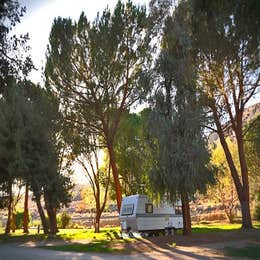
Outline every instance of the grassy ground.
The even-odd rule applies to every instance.
[[[233,231],[240,230],[241,228],[241,224],[237,224],[221,223],[213,223],[211,224],[205,224],[193,225],[192,228],[193,233],[211,233],[227,231]],[[254,222],[254,227],[258,229],[260,229],[260,222]]]
[[[79,240],[101,240],[101,241],[105,240],[109,241],[114,240],[119,238],[119,236],[120,228],[118,227],[116,228],[103,228],[100,233],[94,233],[94,230],[90,229],[60,229],[56,236],[55,235],[55,239],[60,240],[68,240],[72,241]],[[0,241],[6,241],[10,242],[13,241],[42,240],[48,238],[48,236],[44,235],[41,230],[40,234],[37,234],[37,230],[33,229],[30,229],[30,233],[28,234],[23,234],[23,231],[20,229],[15,231],[15,233],[10,233],[9,235],[5,235],[3,230],[4,229],[0,230]]]
[[[243,257],[253,259],[259,259],[260,257],[260,247],[254,246],[248,246],[246,247],[239,248],[231,247],[225,247],[223,251],[226,256],[235,257]]]

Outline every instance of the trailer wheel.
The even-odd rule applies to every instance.
[[[173,235],[175,234],[176,230],[175,228],[171,228],[170,230],[170,234]]]
[[[165,236],[168,236],[170,233],[170,229],[169,228],[165,228]]]
[[[142,237],[148,237],[150,235],[146,232],[141,232],[140,235]]]
[[[129,230],[128,234],[130,238],[134,238],[134,236],[132,232],[130,231]]]

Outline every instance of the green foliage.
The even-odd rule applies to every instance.
[[[258,200],[256,205],[254,209],[254,217],[256,220],[260,220],[260,200]]]
[[[259,88],[260,57],[259,52],[260,33],[259,20],[260,5],[258,0],[240,1],[212,1],[190,0],[193,12],[192,30],[193,32],[194,46],[198,52],[197,58],[198,78],[198,85],[204,97],[204,101],[213,116],[215,125],[227,158],[231,172],[241,204],[247,205],[246,209],[241,205],[243,222],[244,228],[251,228],[251,222],[249,208],[249,196],[248,173],[244,141],[245,132],[246,128],[243,127],[243,112],[253,96],[258,92]],[[230,154],[225,138],[227,131],[231,132],[238,145],[239,161],[239,166],[235,165],[234,158]]]
[[[133,194],[148,192],[149,190],[149,182],[148,178],[149,164],[151,163],[151,159],[149,153],[150,150],[146,139],[146,135],[149,111],[146,109],[137,114],[131,113],[125,113],[122,119],[119,130],[115,147],[115,152],[117,160],[117,164],[121,178],[122,182],[122,189],[126,196]]]
[[[255,198],[255,205],[253,214],[255,219],[258,220],[260,220],[260,195],[259,190],[257,193],[256,191]]]
[[[212,146],[211,151],[211,164],[215,167],[216,171],[216,184],[208,188],[206,197],[217,204],[219,204],[223,207],[228,220],[232,223],[234,219],[235,215],[235,207],[239,204],[238,198],[233,180],[231,176],[229,167],[226,158],[225,153],[219,141]],[[232,142],[228,137],[226,141],[228,143],[229,149],[231,153],[236,166],[239,168],[239,161],[237,149],[237,145],[234,140]]]
[[[70,200],[69,190],[71,186],[69,177],[61,172],[60,158],[65,154],[61,152],[57,138],[61,136],[60,132],[58,131],[59,119],[58,105],[55,101],[55,97],[47,90],[33,84],[27,81],[17,82],[13,82],[9,86],[0,102],[0,116],[1,120],[0,135],[0,184],[3,191],[7,192],[15,181],[18,180],[28,183],[30,188],[33,192],[34,198],[38,200],[44,195],[46,209],[54,208],[58,209],[61,205],[66,205]]]
[[[48,85],[55,91],[64,109],[68,132],[67,140],[71,145],[74,156],[88,151],[88,147],[93,144],[89,142],[89,137],[94,134],[98,139],[97,148],[108,147],[113,172],[114,182],[117,188],[117,200],[120,204],[121,198],[118,175],[113,150],[122,113],[138,100],[146,87],[147,78],[145,73],[151,56],[149,47],[150,39],[147,35],[147,15],[144,7],[136,6],[130,1],[123,3],[119,0],[113,12],[107,9],[91,23],[83,12],[77,22],[73,22],[69,19],[56,18],[54,21],[50,36],[45,73]]]
[[[250,188],[251,197],[253,202],[254,208],[254,216],[257,220],[258,219],[260,218],[260,202],[259,204],[260,198],[260,143],[260,115],[258,115],[249,122],[245,127],[246,134],[245,139],[246,140],[245,145],[246,156],[248,167],[249,172]]]
[[[0,88],[1,94],[7,86],[8,82],[13,78],[19,78],[23,73],[26,77],[33,67],[32,62],[28,54],[29,46],[28,48],[27,42],[29,38],[28,34],[18,36],[12,33],[14,28],[16,24],[20,22],[21,17],[25,14],[25,7],[20,7],[18,1],[8,0],[4,0],[0,2],[0,18],[1,16],[0,25]]]
[[[62,228],[63,229],[68,228],[71,222],[71,217],[68,213],[64,212],[61,212],[63,213],[59,215],[57,219],[57,222],[58,228]]]
[[[25,214],[21,211],[19,211],[15,213],[16,229],[20,229],[23,228],[23,214]],[[30,225],[30,220],[31,218],[29,213],[29,215],[29,223]]]
[[[119,0],[113,12],[107,9],[103,12],[101,16],[97,16],[93,23],[89,22],[83,12],[81,15],[78,22],[74,23],[69,19],[55,18],[50,37],[50,45],[48,49],[47,61],[45,71],[48,84],[58,93],[62,105],[66,107],[66,118],[74,129],[71,134],[70,138],[71,142],[78,143],[77,147],[84,149],[86,140],[83,138],[92,133],[97,133],[100,137],[103,145],[113,144],[122,112],[135,102],[139,97],[139,93],[143,87],[145,65],[149,58],[149,40],[146,36],[146,12],[144,8],[135,6],[129,0],[125,5]],[[75,152],[81,152],[76,149]]]

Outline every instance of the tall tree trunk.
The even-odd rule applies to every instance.
[[[190,235],[191,233],[191,220],[190,211],[189,200],[188,195],[186,191],[183,191],[181,195],[182,206],[183,222],[183,235]]]
[[[238,195],[241,206],[242,220],[242,229],[251,229],[253,228],[252,223],[250,211],[249,196],[249,192],[244,190],[243,189],[243,193]]]
[[[57,222],[56,213],[56,209],[49,206],[47,208],[47,212],[49,219],[50,228],[50,232],[52,235],[56,235],[54,234],[58,233]]]
[[[28,199],[29,187],[28,182],[26,183],[25,194],[24,205],[23,222],[23,232],[27,234],[29,233],[29,227],[28,229],[29,219],[28,203]]]
[[[41,220],[44,232],[44,234],[48,234],[49,232],[49,230],[47,220],[44,213],[40,200],[40,196],[36,196],[36,199],[35,199],[37,206],[38,210]]]
[[[11,229],[12,215],[12,205],[13,201],[12,188],[12,182],[11,180],[8,184],[8,194],[9,192],[8,197],[9,195],[8,202],[8,216],[6,224],[5,233],[5,234],[9,234]]]
[[[118,212],[120,212],[122,200],[122,195],[121,186],[119,180],[119,176],[117,168],[115,159],[115,155],[114,150],[112,145],[108,145],[108,150],[110,159],[111,169],[112,167],[112,172],[114,180],[116,192],[116,198],[117,202]]]
[[[236,189],[240,203],[241,207],[242,219],[242,229],[252,229],[252,221],[250,212],[249,195],[249,190],[248,173],[243,144],[242,127],[241,118],[240,121],[240,129],[236,129],[236,138],[238,149],[240,163],[242,182],[242,184],[239,175],[232,156],[225,138],[224,132],[221,125],[219,118],[217,114],[217,110],[214,104],[211,107],[216,125],[221,144],[225,154],[228,164]],[[239,116],[242,118],[242,115]]]
[[[241,174],[243,186],[241,194],[238,194],[240,203],[241,204],[242,220],[242,229],[251,229],[253,228],[252,224],[251,213],[250,215],[249,190],[248,169],[246,159],[245,157],[244,144],[242,133],[242,115],[239,117],[241,117],[240,128],[238,129],[237,138],[237,142],[239,158],[241,169]]]

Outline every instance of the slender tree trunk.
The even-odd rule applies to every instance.
[[[95,233],[99,233],[100,231],[100,223],[101,213],[100,209],[96,212],[95,221]]]
[[[40,196],[37,196],[35,200],[37,205],[38,210],[41,220],[44,232],[44,234],[48,234],[49,232],[48,224],[43,210],[40,200]]]
[[[9,196],[8,205],[8,216],[6,224],[5,233],[5,234],[9,234],[11,229],[12,215],[12,205],[13,201],[12,190],[12,182],[9,182],[8,187]]]
[[[182,206],[183,222],[183,235],[190,235],[191,233],[191,218],[190,213],[189,200],[188,195],[186,191],[183,191],[181,195]]]
[[[110,159],[111,169],[112,167],[112,172],[114,180],[116,192],[116,198],[117,202],[118,212],[120,212],[122,200],[122,195],[121,186],[119,180],[119,176],[116,164],[115,157],[114,149],[113,149],[112,145],[108,145],[108,150]]]
[[[27,234],[29,233],[29,227],[28,229],[29,219],[28,203],[28,199],[29,187],[28,183],[26,183],[25,194],[24,205],[23,222],[23,232]]]

